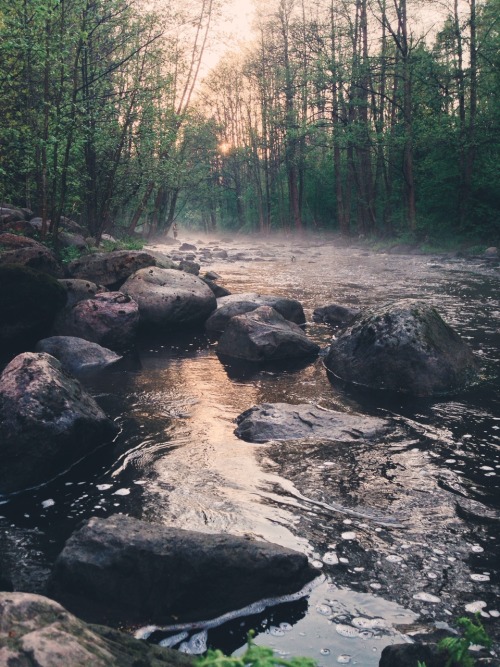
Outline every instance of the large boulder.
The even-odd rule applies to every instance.
[[[181,325],[196,324],[205,321],[210,314],[216,307],[216,298],[208,286],[199,277],[177,270],[150,267],[137,272],[126,281],[122,287],[122,291],[130,296],[138,303],[140,315],[141,324],[149,326],[175,327]]]
[[[297,359],[317,355],[320,349],[318,345],[309,339],[299,326],[287,320],[271,307],[267,306],[261,306],[250,312],[232,317],[229,321],[219,341],[217,349],[218,354],[227,357],[254,362],[275,361],[289,359]]]
[[[217,299],[217,310],[210,316],[205,325],[208,332],[213,333],[220,333],[224,331],[230,319],[235,316],[250,312],[261,306],[267,306],[271,307],[287,320],[299,325],[305,323],[305,317],[302,305],[297,300],[273,295],[263,295],[255,293],[244,293],[240,294],[232,294]]]
[[[160,647],[131,637],[122,632],[101,626],[90,626],[68,612],[59,603],[39,595],[18,592],[14,593],[0,593],[0,664],[11,667],[92,667],[191,667],[193,659],[177,651]]]
[[[137,303],[129,296],[120,292],[103,292],[97,294],[92,298],[82,300],[62,310],[57,317],[53,327],[52,334],[56,336],[72,336],[84,339],[114,350],[124,350],[128,348],[134,343],[139,323],[139,309]]]
[[[34,248],[45,249],[44,245],[33,239],[22,235],[6,232],[0,233],[0,252],[8,250],[15,250],[21,248],[31,247]]]
[[[366,314],[333,342],[325,359],[326,368],[336,377],[368,388],[381,389],[423,396],[446,394],[462,389],[477,378],[478,364],[471,350],[451,327],[444,322],[435,308],[425,303],[407,299],[376,308]]]
[[[48,353],[60,361],[64,369],[76,377],[85,376],[103,370],[123,358],[114,352],[95,343],[77,337],[65,336],[53,336],[39,341],[36,346],[36,351]]]
[[[42,272],[55,277],[62,277],[63,271],[54,254],[46,247],[38,243],[36,246],[26,246],[0,252],[0,266],[16,265],[21,266]]]
[[[309,404],[292,405],[283,403],[270,404],[266,403],[252,407],[239,415],[236,419],[238,426],[234,432],[238,437],[249,442],[262,443],[274,440],[284,441],[301,439],[330,440],[357,440],[361,438],[372,438],[384,432],[387,427],[387,422],[378,418],[323,409]]]
[[[87,280],[75,279],[60,279],[59,282],[67,291],[67,299],[66,306],[69,308],[79,301],[92,298],[99,293],[106,292],[107,290],[104,286],[98,285]]]
[[[156,265],[155,257],[144,251],[135,251],[123,250],[106,253],[97,253],[84,256],[70,263],[67,268],[68,275],[73,278],[85,279],[110,288],[119,287],[127,278],[140,269]]]
[[[0,266],[0,344],[5,345],[16,345],[24,343],[31,344],[49,332],[58,311],[64,307],[67,297],[65,289],[52,276],[20,266]]]
[[[23,353],[12,360],[0,376],[0,491],[5,493],[19,490],[48,480],[113,436],[117,429],[77,380],[64,371],[59,361],[46,353]]]
[[[74,612],[92,618],[105,616],[123,621],[140,622],[147,620],[162,623],[174,613],[176,617],[197,620],[210,618],[265,598],[297,591],[316,576],[305,555],[277,545],[225,534],[210,534],[151,524],[119,514],[105,519],[93,517],[78,531],[71,536],[55,563],[49,584],[50,594]]]

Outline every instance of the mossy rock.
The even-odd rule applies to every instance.
[[[67,297],[66,289],[52,276],[21,266],[0,266],[0,340],[5,346],[14,345],[18,347],[22,345],[28,345],[48,334],[56,314],[65,305]]]

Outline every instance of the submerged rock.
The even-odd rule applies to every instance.
[[[368,388],[381,389],[423,396],[446,394],[463,389],[478,377],[478,364],[471,350],[451,327],[443,321],[438,312],[431,306],[425,303],[408,299],[379,307],[367,313],[333,342],[325,359],[326,368],[336,377]]]
[[[216,299],[211,289],[198,277],[178,270],[164,269],[152,267],[137,272],[126,281],[122,287],[122,291],[132,297],[139,304],[140,320],[142,325],[151,326],[173,327],[189,324],[196,324],[205,321],[210,314],[216,307]]]
[[[388,423],[381,419],[323,409],[309,404],[292,405],[283,403],[265,403],[253,407],[239,415],[236,419],[238,426],[234,432],[238,437],[249,442],[261,443],[276,440],[318,439],[325,440],[356,440],[362,438],[372,438],[386,430]]]
[[[56,602],[40,595],[17,593],[0,593],[0,664],[15,667],[26,667],[34,665],[38,667],[138,667],[142,666],[155,667],[189,667],[194,663],[191,658],[177,651],[160,647],[131,637],[122,632],[101,626],[90,626],[72,615]]]
[[[115,435],[117,429],[79,382],[64,371],[59,361],[45,353],[23,353],[10,362],[0,377],[0,492],[7,493],[46,481]]]
[[[76,377],[88,375],[104,369],[123,358],[114,352],[95,343],[77,337],[67,336],[54,336],[39,341],[36,346],[36,350],[40,352],[45,352],[51,355],[60,361],[64,369]]]
[[[346,326],[350,324],[360,315],[361,310],[342,306],[334,304],[331,304],[326,306],[316,308],[313,313],[313,320],[316,322],[321,322],[338,326]]]
[[[306,556],[281,546],[225,534],[208,534],[151,524],[122,515],[115,515],[106,519],[92,518],[78,531],[70,537],[55,564],[49,586],[51,594],[76,613],[95,619],[108,616],[117,620],[162,622],[173,614],[177,617],[195,620],[210,618],[266,597],[276,596],[298,591],[317,574],[308,564]]]
[[[250,312],[232,317],[228,323],[219,341],[217,349],[218,354],[228,357],[254,362],[273,361],[315,356],[319,353],[320,347],[308,338],[299,326],[287,320],[271,307],[267,306],[262,306]]]
[[[285,319],[300,325],[305,323],[305,317],[302,305],[297,300],[273,295],[263,295],[255,293],[244,293],[240,294],[231,294],[217,299],[217,309],[206,322],[206,330],[211,333],[220,333],[224,331],[230,319],[235,316],[250,312],[261,306],[269,306],[279,313]]]

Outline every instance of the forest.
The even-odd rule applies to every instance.
[[[418,0],[273,0],[257,3],[253,37],[225,55],[209,70],[205,58],[225,10],[223,0],[165,0],[158,4],[129,0],[0,0],[0,75],[5,109],[0,116],[0,201],[31,209],[43,219],[43,232],[56,238],[62,215],[79,221],[98,243],[104,232],[124,235],[166,233],[175,221],[192,228],[254,232],[322,230],[379,238],[497,240],[500,212],[500,0],[445,0],[441,3]]]

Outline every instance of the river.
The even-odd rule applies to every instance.
[[[429,301],[472,347],[482,365],[481,382],[460,395],[430,399],[399,398],[352,388],[330,381],[320,358],[307,365],[250,369],[224,366],[216,355],[216,342],[200,332],[143,336],[134,352],[120,366],[93,379],[87,386],[122,429],[113,446],[104,447],[47,485],[3,501],[0,508],[3,552],[10,557],[15,585],[22,590],[41,590],[50,566],[69,534],[86,518],[122,512],[154,522],[201,531],[249,535],[305,552],[318,570],[316,585],[302,597],[250,610],[219,625],[212,623],[181,635],[184,650],[205,644],[232,652],[243,646],[248,628],[257,629],[256,642],[273,646],[280,655],[308,655],[325,667],[339,663],[376,666],[384,645],[409,640],[414,633],[447,625],[467,610],[480,609],[488,632],[497,638],[499,619],[500,415],[499,379],[500,301],[498,262],[452,257],[378,253],[341,244],[333,237],[259,239],[236,236],[232,239],[192,238],[197,248],[226,249],[229,257],[203,261],[202,269],[220,273],[219,283],[234,293],[251,291],[288,296],[301,300],[307,315],[307,333],[325,349],[335,332],[330,326],[312,323],[313,308],[332,303],[362,308],[393,299],[411,297]],[[248,444],[234,436],[235,418],[250,406],[265,402],[309,403],[350,412],[381,416],[390,420],[391,431],[377,442]],[[150,639],[166,643],[177,630],[157,630]],[[172,245],[154,248],[172,253]]]

